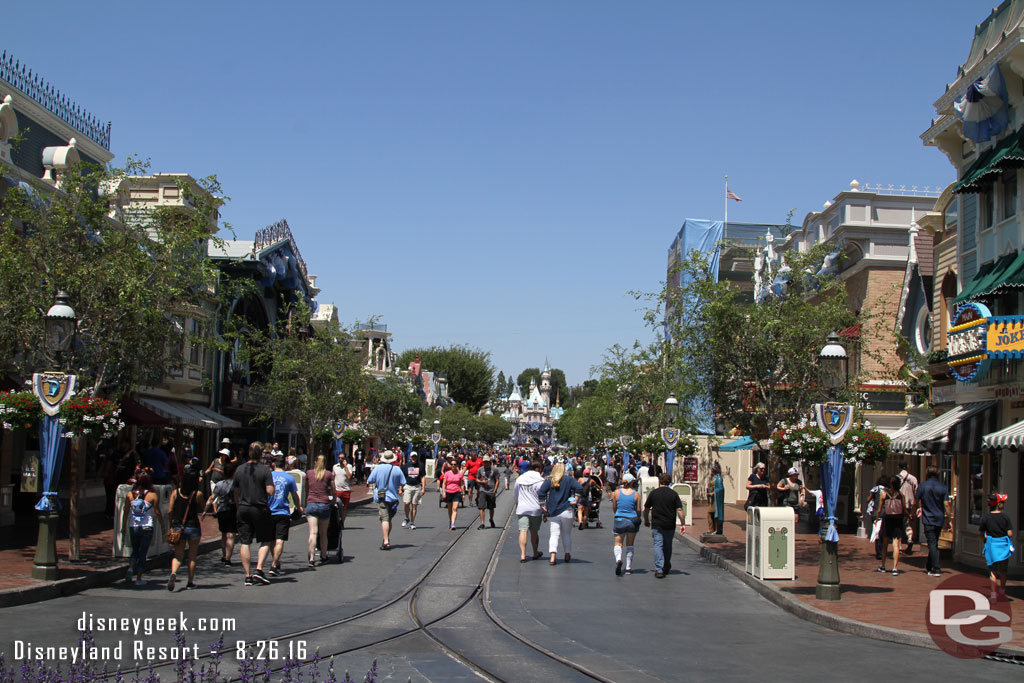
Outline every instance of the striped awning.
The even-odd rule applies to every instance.
[[[956,453],[979,453],[983,447],[983,437],[997,429],[998,423],[998,402],[993,401],[991,406],[982,408],[966,416],[951,428],[948,433],[949,443],[949,450]]]
[[[930,450],[952,450],[956,452],[973,452],[979,449],[986,419],[979,423],[971,418],[980,415],[994,420],[996,401],[986,401],[959,405],[947,412],[898,436],[891,441],[891,450],[900,453],[924,453]]]
[[[1021,421],[995,432],[987,434],[982,438],[982,442],[985,447],[994,448],[1000,448],[1021,447],[1024,443],[1024,421]]]
[[[142,405],[168,420],[173,424],[202,429],[237,428],[241,426],[239,422],[198,404],[166,399],[158,399],[140,396],[137,401]]]

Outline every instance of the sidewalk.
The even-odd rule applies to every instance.
[[[36,545],[0,550],[0,608],[62,596],[114,581],[123,577],[127,559],[113,557],[113,530],[111,521],[108,528],[83,535],[80,541],[80,561],[72,563],[68,560],[69,542],[67,538],[59,538],[56,543],[60,577],[56,582],[39,581],[31,577]],[[202,530],[201,554],[220,547],[220,535],[216,519],[209,516],[201,521]],[[365,485],[353,485],[350,505],[361,505],[370,501],[370,493]],[[170,553],[149,557],[149,566],[159,566],[170,562]]]
[[[820,601],[815,598],[820,552],[818,537],[812,533],[797,533],[795,540],[796,578],[792,580],[753,580],[780,594],[784,602],[798,602],[852,622],[921,634],[910,639],[920,644],[929,641],[925,617],[929,592],[942,580],[962,572],[984,576],[984,570],[953,563],[944,551],[942,558],[943,579],[928,577],[924,572],[927,546],[916,545],[914,555],[901,554],[899,567],[904,573],[899,576],[878,573],[873,544],[852,534],[841,534],[839,545],[839,563],[842,599],[836,602]],[[686,529],[686,541],[703,549],[702,554],[712,557],[716,554],[738,565],[739,573],[745,574],[746,513],[740,505],[727,505],[724,533],[729,542],[704,545],[699,543],[701,534],[707,531],[707,505],[694,503],[693,525]],[[1010,580],[1007,585],[1014,627],[1014,637],[1008,647],[1024,650],[1024,581]],[[886,566],[891,566],[891,551]]]

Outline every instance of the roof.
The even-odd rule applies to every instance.
[[[208,254],[211,259],[229,259],[236,260],[248,257],[253,257],[253,250],[254,242],[251,240],[226,240],[219,244],[212,241],[208,243]]]
[[[927,230],[920,230],[915,239],[915,244],[920,272],[922,276],[934,276],[934,254],[933,250],[934,240],[934,235]]]

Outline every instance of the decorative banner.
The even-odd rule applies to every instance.
[[[339,420],[333,422],[331,427],[332,433],[332,438],[335,440],[341,440],[344,430],[344,423]]]
[[[977,381],[985,375],[990,364],[989,359],[987,338],[991,313],[984,304],[966,303],[960,306],[952,320],[947,336],[948,340],[947,349],[948,355],[947,362],[954,379],[963,382]],[[1000,319],[1007,323],[1011,318],[1007,317]]]
[[[438,444],[441,438],[441,434],[437,432],[431,434],[430,438],[431,440],[434,444]]]
[[[853,423],[853,405],[834,403],[814,404],[814,416],[820,426],[827,434],[832,444],[841,444],[845,434]]]
[[[633,439],[629,436],[620,436],[619,441],[620,445],[625,449],[632,443]]]
[[[665,445],[667,450],[674,450],[679,440],[681,433],[679,429],[675,428],[663,428],[661,431],[661,436]]]
[[[460,439],[460,444],[461,446],[465,446],[467,442],[467,439],[464,437]]]
[[[608,448],[614,447],[614,446],[618,445],[618,440],[614,438],[608,438],[606,439],[605,440],[605,447]]]
[[[683,481],[687,483],[698,483],[698,458],[694,456],[687,456],[683,458]]]
[[[42,409],[47,415],[54,416],[58,415],[61,404],[70,398],[74,393],[76,376],[58,372],[34,373],[32,385],[33,392],[40,402]]]

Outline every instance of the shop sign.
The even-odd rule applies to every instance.
[[[687,456],[683,458],[683,481],[689,483],[698,483],[698,457]]]
[[[973,382],[984,376],[989,366],[987,343],[988,319],[991,315],[989,309],[982,304],[972,303],[965,303],[957,311],[949,327],[947,348],[948,356],[947,362],[954,379],[963,382]]]
[[[1024,358],[1024,316],[996,316],[989,318],[988,325],[987,351],[990,358]]]
[[[906,408],[906,393],[903,391],[860,391],[856,393],[857,401],[857,409],[867,411],[903,412]]]

